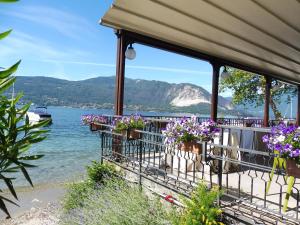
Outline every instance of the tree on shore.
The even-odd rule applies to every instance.
[[[35,166],[27,162],[35,159],[36,160],[42,157],[44,155],[30,154],[28,151],[31,145],[39,142],[45,139],[46,137],[47,130],[39,129],[43,126],[47,125],[49,121],[45,121],[35,124],[30,124],[27,116],[26,116],[31,104],[28,104],[20,107],[18,103],[22,96],[20,93],[15,96],[8,97],[2,93],[12,86],[16,79],[16,78],[12,76],[16,71],[21,61],[19,61],[9,68],[0,70],[0,183],[0,187],[6,186],[13,197],[18,200],[17,194],[14,187],[13,182],[16,178],[14,174],[21,172],[32,187],[33,185],[27,169]],[[0,195],[0,208],[10,219],[10,214],[7,208],[6,203],[17,205],[15,202],[1,194]],[[12,32],[9,30],[4,32],[0,33],[0,40],[8,36]],[[0,3],[7,3],[14,2],[17,0],[0,0]],[[0,189],[0,193],[2,193],[2,189]]]
[[[260,75],[233,68],[228,68],[227,70],[230,76],[220,80],[220,86],[219,91],[224,92],[229,90],[232,91],[232,103],[235,105],[242,105],[246,106],[249,105],[258,107],[264,104],[265,91],[265,87],[266,81],[265,77]],[[270,106],[274,114],[276,120],[282,119],[282,115],[277,106],[281,103],[283,94],[290,96],[285,102],[289,103],[291,97],[295,96],[297,92],[296,86],[287,84],[283,82],[275,80],[271,80],[271,89]]]

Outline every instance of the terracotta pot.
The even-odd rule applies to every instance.
[[[292,176],[296,178],[300,178],[300,166],[299,164],[295,164],[297,163],[293,160],[289,159],[286,162],[286,171],[288,175],[288,176]]]
[[[105,130],[105,126],[103,126],[99,124],[91,123],[90,126],[90,130],[92,131]]]
[[[180,150],[188,152],[190,152],[200,155],[198,154],[202,154],[202,148],[201,144],[199,144],[195,142],[183,142],[183,144],[181,146]]]
[[[130,130],[130,129],[128,130],[124,130],[122,131],[122,135],[126,137],[127,140],[134,140],[141,139],[141,133],[135,130]]]

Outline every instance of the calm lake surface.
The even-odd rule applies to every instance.
[[[80,178],[84,174],[85,168],[93,160],[99,160],[99,155],[100,141],[98,133],[93,133],[89,131],[89,127],[81,125],[80,117],[84,114],[112,114],[112,110],[104,110],[82,109],[58,107],[48,107],[48,112],[52,114],[53,124],[49,128],[50,131],[47,139],[40,143],[33,145],[30,151],[31,153],[42,154],[45,156],[37,161],[33,161],[31,162],[39,167],[29,169],[30,175],[35,185],[40,184],[47,183],[64,182]],[[23,186],[28,184],[20,174],[14,182],[16,186]],[[169,115],[172,113],[161,113],[149,112],[145,113],[141,112],[142,115]],[[133,112],[125,112],[129,114]]]

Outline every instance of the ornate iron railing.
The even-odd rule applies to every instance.
[[[219,185],[224,193],[219,202],[228,216],[245,221],[247,220],[265,224],[285,224],[299,224],[300,181],[296,179],[289,197],[289,201],[284,201],[288,196],[286,192],[288,179],[283,169],[284,165],[279,165],[273,169],[277,156],[269,152],[261,141],[262,135],[269,131],[269,129],[236,127],[221,125],[221,133],[220,138],[215,139],[213,143],[201,143],[202,149],[201,154],[183,151],[173,146],[166,146],[163,141],[163,136],[159,133],[148,131],[136,131],[141,134],[141,138],[137,140],[129,140],[122,135],[109,130],[100,131],[101,143],[101,157],[137,174],[143,179],[147,179],[171,190],[188,196],[193,187],[199,182],[203,181],[210,185]],[[287,202],[288,210],[284,212],[283,208]]]
[[[218,118],[216,122],[221,125],[237,126],[242,127],[263,127],[263,119],[257,118]],[[171,119],[179,119],[183,117],[181,116],[174,116],[170,115],[172,116],[142,116],[149,121],[147,130],[151,130],[152,127],[152,131],[158,131],[159,130],[155,123],[161,121],[167,121]],[[106,115],[110,124],[113,122],[114,118],[120,117],[121,116],[116,116]],[[269,126],[272,126],[277,124],[282,121],[280,120],[270,120],[269,122]],[[210,119],[209,117],[197,117],[197,121],[200,122],[206,121]],[[284,121],[287,123],[295,123],[295,119],[292,119]]]

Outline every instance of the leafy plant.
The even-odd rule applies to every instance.
[[[84,201],[88,196],[93,187],[90,182],[84,181],[82,182],[76,183],[72,183],[68,185],[67,192],[63,200],[63,209],[67,212],[68,212],[74,209],[82,207]]]
[[[101,163],[96,161],[92,161],[92,165],[88,166],[87,167],[87,175],[88,175],[87,179],[81,182],[77,183],[72,183],[68,185],[68,189],[67,193],[64,198],[64,203],[63,205],[65,210],[68,211],[78,208],[83,206],[83,203],[86,198],[91,190],[97,189],[103,184],[111,179],[116,178],[119,173],[116,169],[114,165],[107,163]]]
[[[87,125],[88,125],[94,122],[99,123],[106,124],[107,122],[107,117],[100,115],[95,115],[89,114],[87,115],[82,115],[81,118],[82,124]]]
[[[87,167],[88,180],[93,183],[100,184],[104,182],[106,178],[107,179],[110,179],[116,177],[118,173],[114,165],[107,163],[101,163],[96,161],[92,161],[92,165]]]
[[[165,137],[165,144],[169,145],[176,144],[174,145],[182,144],[183,142],[204,141],[208,141],[217,136],[219,132],[219,128],[216,127],[217,124],[211,120],[205,121],[201,123],[197,123],[197,118],[194,116],[190,118],[184,117],[180,119],[174,119],[170,121],[167,125],[166,129],[162,131],[162,133]]]
[[[199,183],[199,184],[192,194],[191,199],[184,198],[183,201],[186,207],[184,209],[181,213],[173,222],[174,225],[205,225],[216,224],[222,225],[223,223],[219,221],[222,212],[220,208],[216,204],[216,200],[221,194],[217,186],[209,190],[204,183]]]
[[[286,125],[283,123],[278,124],[280,125],[274,126],[273,126],[270,133],[263,136],[262,139],[264,143],[266,143],[269,150],[275,153],[279,153],[280,157],[293,160],[297,163],[296,164],[300,165],[300,132],[298,131],[298,127],[295,125]]]
[[[94,190],[90,189],[87,196],[84,200],[82,207],[73,210],[67,214],[63,215],[61,223],[67,225],[71,224],[84,225],[99,225],[97,224],[116,225],[171,225],[168,215],[168,211],[161,204],[158,199],[149,199],[145,193],[141,191],[138,185],[131,185],[120,179],[113,179],[100,186],[101,188]]]
[[[220,86],[220,92],[224,92],[230,90],[233,92],[232,100],[233,104],[237,105],[241,104],[245,106],[249,104],[253,105],[260,106],[264,104],[265,92],[265,86],[266,82],[265,77],[260,75],[233,68],[229,68],[228,71],[230,74],[229,78],[221,79]],[[282,115],[278,108],[278,104],[280,104],[282,99],[282,95],[288,95],[292,97],[296,95],[297,90],[296,86],[287,84],[283,82],[275,80],[272,80],[271,85],[271,92],[270,105],[276,119],[282,118]],[[287,99],[288,104],[289,99]]]
[[[23,94],[18,94],[15,98],[9,99],[5,96],[0,96],[0,181],[4,183],[14,198],[18,200],[17,194],[14,188],[13,183],[14,177],[12,176],[14,173],[21,172],[24,176],[31,186],[33,186],[31,179],[26,169],[35,166],[28,163],[29,160],[36,160],[42,157],[42,155],[31,155],[27,153],[31,145],[45,139],[46,130],[40,130],[39,128],[48,124],[49,121],[45,121],[35,124],[30,124],[26,114],[29,109],[30,103],[19,108],[17,105]],[[14,83],[16,78],[11,75],[17,70],[20,63],[20,60],[12,66],[6,69],[0,70],[0,95]],[[7,216],[9,219],[10,215],[5,203],[8,202],[17,205],[15,202],[1,195],[0,196],[0,208]],[[0,39],[7,37],[11,32],[11,30],[1,33],[0,34]],[[0,0],[0,2],[16,2],[13,0]],[[1,188],[0,192],[2,192]]]
[[[130,116],[124,116],[120,118],[116,118],[114,122],[115,128],[113,129],[117,132],[121,132],[125,130],[132,129],[143,129],[145,126],[145,120],[139,115],[132,115]]]

